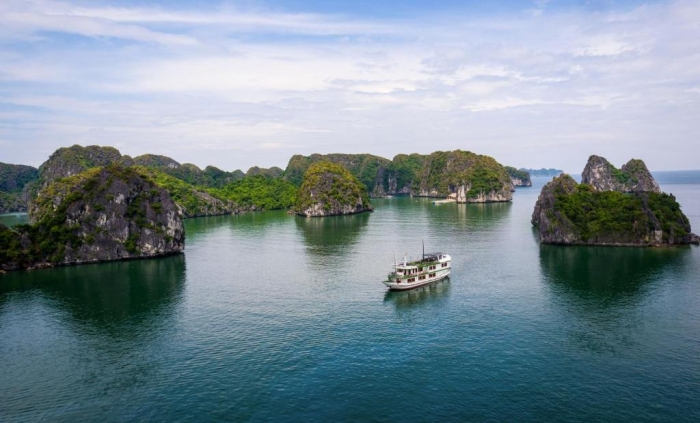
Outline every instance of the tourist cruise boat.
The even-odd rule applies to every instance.
[[[450,274],[451,264],[451,256],[444,253],[423,253],[421,260],[411,261],[404,257],[403,263],[395,263],[393,272],[389,274],[387,280],[383,282],[390,290],[405,290],[414,288],[425,285],[429,283],[443,279]]]

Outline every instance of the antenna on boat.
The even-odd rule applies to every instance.
[[[394,248],[395,268],[395,270],[398,266],[396,251],[396,248]]]
[[[425,258],[425,253],[424,240],[422,240],[422,245],[423,249],[422,254],[422,260],[426,259]]]

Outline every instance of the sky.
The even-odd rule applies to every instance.
[[[293,154],[370,153],[391,159],[399,153],[424,153],[459,149],[492,156],[502,164],[528,168],[553,167],[580,174],[590,154],[602,155],[618,167],[632,158],[643,159],[651,170],[699,169],[700,149],[700,2],[696,0],[652,1],[547,1],[432,1],[246,0],[242,1],[126,0],[0,0],[0,162],[39,166],[57,148],[73,145],[111,145],[132,156],[148,153],[167,155],[178,161],[230,170],[277,166],[284,168]]]

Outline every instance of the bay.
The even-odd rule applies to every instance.
[[[408,197],[374,200],[375,213],[322,219],[307,219],[270,212],[186,220],[187,244],[185,254],[159,259],[0,274],[0,420],[207,421],[434,421],[438,420],[655,421],[697,421],[700,417],[700,277],[700,249],[696,247],[646,249],[540,246],[529,219],[541,187],[549,179],[535,178],[533,187],[518,189],[512,204],[433,206],[429,200]],[[381,284],[397,254],[420,254],[423,239],[427,249],[445,251],[454,257],[451,279],[412,291],[391,293]],[[700,229],[700,172],[655,172],[663,190],[676,196],[696,232]]]

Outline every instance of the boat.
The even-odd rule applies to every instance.
[[[406,290],[419,287],[437,281],[441,280],[450,275],[451,265],[451,255],[444,253],[439,252],[435,253],[424,253],[419,260],[409,261],[405,255],[402,263],[395,262],[394,267],[394,271],[388,274],[387,280],[383,282],[390,290]]]

